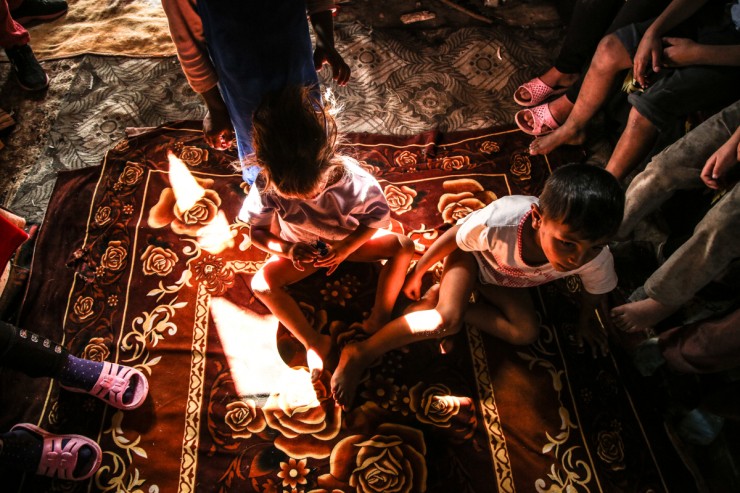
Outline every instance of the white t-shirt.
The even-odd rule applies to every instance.
[[[522,257],[522,247],[521,236],[523,227],[531,212],[531,205],[539,202],[535,196],[504,196],[483,208],[472,213],[457,222],[460,227],[456,236],[457,245],[463,250],[473,252],[479,267],[479,278],[482,283],[513,287],[529,287],[536,286],[571,275],[578,275],[581,279],[584,289],[591,294],[604,294],[614,289],[618,283],[612,255],[606,246],[596,257],[576,270],[565,272],[556,271],[550,263],[534,266],[525,263]]]
[[[347,171],[336,183],[328,185],[316,198],[308,199],[286,198],[270,191],[260,191],[256,183],[250,190],[239,214],[240,219],[254,226],[270,226],[276,216],[280,229],[280,237],[286,241],[297,242],[312,242],[319,239],[333,241],[343,239],[351,233],[361,224],[373,228],[387,228],[390,224],[390,209],[382,190],[376,179],[364,170],[351,158],[344,158]]]

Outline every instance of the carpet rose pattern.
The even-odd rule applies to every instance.
[[[388,353],[370,367],[359,384],[355,406],[346,412],[337,407],[329,391],[330,369],[313,386],[309,383],[305,350],[249,291],[249,280],[267,257],[250,243],[247,226],[236,219],[247,189],[230,165],[235,155],[208,150],[194,121],[169,125],[123,141],[110,150],[101,167],[63,174],[51,202],[50,231],[40,237],[37,256],[24,317],[34,327],[58,327],[52,320],[64,320],[63,332],[56,336],[76,355],[133,365],[147,374],[151,390],[146,405],[132,412],[112,412],[90,396],[67,393],[53,384],[38,408],[27,411],[51,430],[72,430],[99,438],[104,453],[103,465],[90,484],[62,485],[32,477],[20,491],[70,490],[127,491],[326,493],[544,491],[593,491],[597,484],[647,485],[659,491],[663,486],[659,469],[647,454],[637,417],[616,399],[625,393],[613,376],[616,369],[601,361],[596,380],[576,382],[567,365],[578,358],[558,332],[568,330],[567,290],[555,285],[542,290],[543,338],[531,347],[513,348],[471,330],[459,333],[449,354],[442,354],[433,340]],[[428,133],[407,137],[349,135],[347,148],[380,182],[392,207],[391,229],[411,237],[420,255],[455,221],[505,195],[538,192],[552,168],[582,157],[576,148],[546,158],[525,156],[528,137],[505,128],[450,134]],[[315,329],[329,335],[337,349],[367,337],[360,324],[374,301],[378,265],[345,263],[329,278],[321,271],[288,288]],[[169,151],[183,160],[197,192],[186,205],[167,161]],[[78,201],[90,212],[83,218],[66,212],[65,202]],[[592,402],[606,390],[611,398],[609,409],[593,410]],[[53,273],[58,279],[55,293],[42,280]],[[425,279],[426,286],[439,280],[439,265]],[[59,285],[66,289],[64,303],[58,302]]]

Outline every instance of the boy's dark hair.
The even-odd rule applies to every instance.
[[[263,167],[263,172],[267,180],[267,186],[272,186],[281,194],[300,195],[312,192],[327,167],[331,166],[336,155],[337,137],[336,123],[328,108],[322,102],[316,88],[292,85],[265,95],[253,115],[253,146],[257,163]]]
[[[605,170],[597,166],[585,164],[568,164],[556,169],[547,180],[539,199],[539,206],[543,217],[563,223],[586,240],[593,241],[610,238],[616,234],[623,218],[625,194],[616,178]]]

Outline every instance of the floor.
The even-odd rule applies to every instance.
[[[352,22],[358,20],[377,29],[404,29],[433,31],[442,37],[446,29],[462,26],[499,24],[522,30],[528,36],[540,43],[549,44],[555,53],[563,32],[560,13],[553,2],[546,0],[512,0],[498,2],[494,0],[468,0],[455,2],[436,0],[415,1],[403,0],[381,2],[370,0],[344,0],[336,22]],[[0,133],[0,138],[6,147],[0,151],[0,205],[9,206],[17,197],[20,186],[27,178],[33,164],[44,157],[55,143],[49,138],[49,131],[54,123],[62,102],[69,89],[82,57],[43,62],[51,80],[49,91],[39,95],[29,95],[20,90],[10,75],[8,63],[0,63],[0,106],[15,119],[17,125]],[[730,491],[740,489],[740,430],[737,421],[726,420],[722,433],[709,445],[693,445],[683,440],[675,430],[682,410],[695,404],[706,386],[736,385],[737,379],[732,374],[710,379],[686,377],[660,372],[641,383],[642,391],[662,398],[655,407],[663,407],[670,433],[675,438],[677,447],[695,469],[699,489],[705,491]],[[609,140],[601,138],[589,142],[590,157],[593,162],[603,163],[610,149]],[[42,218],[44,205],[40,202],[38,213]],[[403,22],[413,18],[422,19],[408,24]],[[484,5],[502,3],[498,7]]]

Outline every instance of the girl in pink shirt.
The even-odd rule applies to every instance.
[[[252,279],[251,286],[254,293],[304,346],[309,354],[314,353],[321,358],[321,365],[309,363],[312,379],[318,378],[321,366],[331,354],[331,341],[328,335],[317,333],[304,316],[297,303],[284,288],[305,278],[319,269],[326,267],[328,276],[345,260],[365,262],[386,260],[380,272],[376,297],[370,316],[363,324],[366,331],[372,334],[390,320],[391,312],[402,287],[414,250],[413,242],[407,237],[388,231],[390,210],[378,182],[351,158],[336,154],[337,131],[334,120],[325,107],[305,88],[292,86],[265,97],[253,116],[253,140],[256,161],[263,168],[243,205],[240,218],[251,225],[251,239],[254,245],[272,255]]]

